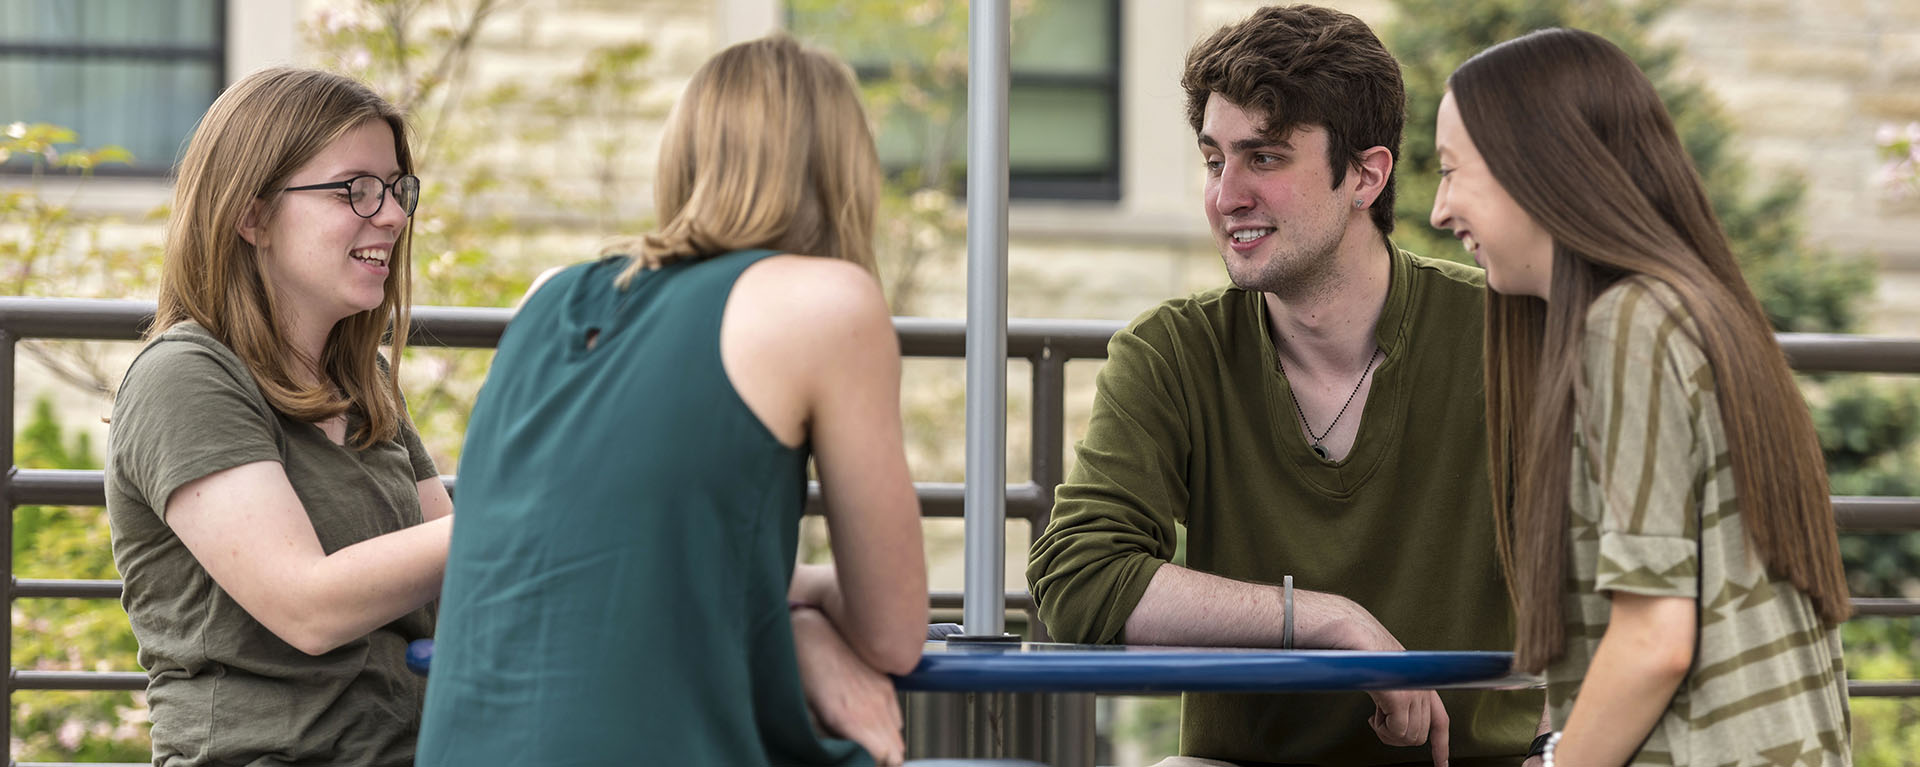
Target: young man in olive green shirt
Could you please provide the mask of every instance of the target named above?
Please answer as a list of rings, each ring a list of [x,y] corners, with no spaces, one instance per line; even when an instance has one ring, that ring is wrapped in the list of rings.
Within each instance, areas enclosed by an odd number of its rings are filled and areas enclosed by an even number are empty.
[[[1282,646],[1282,577],[1294,578],[1293,641],[1298,648],[1500,650],[1511,648],[1511,615],[1494,556],[1482,398],[1482,275],[1478,269],[1420,258],[1392,247],[1393,167],[1403,121],[1404,97],[1397,65],[1362,21],[1332,10],[1297,6],[1265,9],[1194,47],[1183,80],[1206,174],[1205,214],[1234,286],[1168,302],[1143,315],[1113,338],[1078,463],[1058,494],[1052,521],[1033,546],[1028,580],[1050,632],[1060,641],[1182,645]],[[1280,695],[1188,694],[1183,700],[1181,755],[1164,764],[1519,764],[1539,726],[1543,703],[1538,692],[1399,692]],[[1186,567],[1173,564],[1177,522],[1188,528]]]

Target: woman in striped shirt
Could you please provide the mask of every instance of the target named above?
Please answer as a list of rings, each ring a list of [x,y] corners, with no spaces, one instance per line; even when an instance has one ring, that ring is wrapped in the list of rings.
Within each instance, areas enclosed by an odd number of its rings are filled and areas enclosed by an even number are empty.
[[[1501,557],[1518,611],[1516,666],[1546,675],[1551,726],[1545,764],[1849,765],[1848,708],[1837,625],[1850,613],[1823,460],[1810,417],[1762,309],[1741,276],[1706,193],[1651,83],[1619,48],[1591,33],[1552,28],[1484,50],[1453,73],[1439,110],[1436,139],[1442,174],[1431,223],[1454,232],[1487,272],[1487,413]]]

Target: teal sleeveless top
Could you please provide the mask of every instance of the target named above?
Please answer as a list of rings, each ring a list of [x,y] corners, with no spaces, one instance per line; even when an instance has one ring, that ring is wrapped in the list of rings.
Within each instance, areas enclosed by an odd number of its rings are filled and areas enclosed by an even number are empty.
[[[655,764],[706,767],[866,766],[872,760],[857,744],[817,736],[804,703],[786,600],[805,495],[807,451],[782,445],[740,399],[721,366],[720,333],[723,312],[736,278],[771,251],[743,251],[640,273],[625,291],[613,284],[630,260],[620,255],[566,269],[538,291],[509,323],[471,417],[459,470],[456,513],[417,763],[423,767],[632,765]]]

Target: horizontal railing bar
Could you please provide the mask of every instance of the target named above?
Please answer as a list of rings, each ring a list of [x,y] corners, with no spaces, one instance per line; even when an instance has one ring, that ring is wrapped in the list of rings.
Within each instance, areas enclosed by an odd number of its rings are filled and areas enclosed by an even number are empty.
[[[11,596],[16,599],[31,598],[119,599],[122,594],[122,580],[21,579],[14,577],[11,582]]]
[[[17,599],[44,598],[118,599],[122,592],[121,580],[87,580],[21,579],[15,578],[12,582],[12,596]],[[1920,616],[1920,599],[1884,598],[1853,598],[1852,603],[1857,616]],[[956,591],[934,591],[929,593],[930,607],[937,609],[960,608],[964,593]],[[1031,594],[1025,591],[1007,591],[1003,597],[1008,610],[1028,610],[1036,607]]]
[[[964,514],[964,485],[960,483],[914,483],[921,508],[921,516],[929,518],[962,518]],[[1053,500],[1051,491],[1036,484],[1030,482],[1023,484],[1009,484],[1006,490],[1006,515],[1008,519],[1024,518],[1032,521],[1050,512]],[[824,504],[818,482],[810,482],[805,513],[809,515],[821,515],[824,511]]]
[[[15,469],[10,496],[16,505],[57,505],[104,506],[103,472],[98,470],[34,469]],[[1839,527],[1850,532],[1920,530],[1920,498],[1897,497],[1835,496],[1833,500]],[[923,515],[931,517],[962,517],[963,484],[958,483],[915,483],[920,495]],[[1051,493],[1039,485],[1030,483],[1008,486],[1007,499],[1011,516],[1024,516],[1030,519],[1047,511],[1052,502]],[[808,513],[820,513],[818,483],[809,483]],[[453,475],[442,475],[444,480],[452,491],[456,484]]]
[[[137,340],[155,311],[152,301],[21,297],[0,297],[0,328],[20,338],[116,340]],[[1776,335],[1794,368],[1808,372],[1920,373],[1920,338],[1840,334],[1783,333]],[[1014,357],[1030,357],[1050,346],[1054,353],[1076,358],[1100,358],[1106,355],[1106,342],[1125,323],[1099,320],[1009,319],[1007,353]],[[412,344],[484,349],[495,345],[513,311],[506,308],[419,306],[412,311],[415,324]],[[898,316],[894,321],[906,355],[964,357],[964,320]]]
[[[1850,697],[1920,697],[1920,680],[1906,680],[1902,681],[1850,681],[1848,685]]]
[[[1920,599],[1884,598],[1866,598],[1856,597],[1851,600],[1856,616],[1920,616]]]
[[[13,476],[11,498],[16,505],[46,505],[101,506],[105,501],[103,472],[99,470],[49,469],[16,469]],[[958,518],[963,516],[964,484],[923,482],[915,484],[924,517]],[[1009,517],[1033,519],[1049,511],[1052,503],[1052,493],[1036,483],[1007,485],[1007,504]],[[818,482],[809,482],[806,513],[818,515],[823,510]],[[441,475],[450,492],[457,492],[457,481],[453,475]]]
[[[1920,338],[1862,335],[1803,333],[1779,333],[1777,337],[1792,368],[1805,372],[1920,373]]]
[[[1906,497],[1835,496],[1833,502],[1836,514],[1836,523],[1841,530],[1852,532],[1895,532],[1920,530],[1920,498]]]
[[[154,316],[155,306],[152,302],[121,300],[23,297],[0,297],[0,328],[19,338],[125,341],[138,340]],[[1107,340],[1125,324],[1112,320],[1009,319],[1008,324],[1008,356],[1031,357],[1050,347],[1053,354],[1071,357],[1104,358]],[[412,311],[413,331],[408,342],[419,345],[461,348],[493,348],[514,312],[510,308],[417,306]],[[896,316],[894,321],[905,355],[964,358],[964,320]]]
[[[37,671],[10,669],[9,690],[88,690],[92,691],[115,690],[140,691],[147,689],[148,678],[145,672],[103,672]],[[1920,697],[1920,680],[1900,680],[1896,681],[1850,681],[1848,685],[1850,697]]]
[[[963,605],[964,592],[956,591],[935,591],[930,593],[930,607],[937,609],[961,609]],[[1010,591],[1002,595],[1007,611],[1023,611],[1035,608],[1035,603],[1030,593],[1025,591]]]
[[[9,499],[16,505],[105,506],[104,472],[100,470],[58,469],[13,469]]]
[[[1012,318],[1007,321],[1007,353],[1009,357],[1033,357],[1049,347],[1053,354],[1073,358],[1105,358],[1107,341],[1125,325],[1116,321]],[[965,358],[965,320],[916,317],[894,317],[894,323],[902,344],[902,353],[908,356]]]
[[[0,329],[21,339],[137,340],[155,314],[155,303],[142,301],[66,298],[8,297],[0,299]]]
[[[94,691],[111,690],[142,691],[147,690],[148,678],[146,672],[94,672],[72,671],[45,671],[10,669],[9,680],[9,690],[86,690]]]
[[[10,762],[11,767],[149,767],[150,763],[146,762],[136,763],[113,762],[115,763],[97,762]]]

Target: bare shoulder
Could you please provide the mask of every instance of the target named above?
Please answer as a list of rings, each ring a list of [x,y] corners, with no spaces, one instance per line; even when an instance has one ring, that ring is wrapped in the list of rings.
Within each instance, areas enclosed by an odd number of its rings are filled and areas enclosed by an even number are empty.
[[[539,274],[530,284],[523,296],[515,304],[513,308],[517,309],[526,304],[548,281],[568,268],[565,264],[548,268]]]
[[[727,316],[795,342],[807,339],[810,344],[828,343],[880,327],[891,328],[890,315],[879,284],[873,275],[858,265],[836,259],[799,255],[779,255],[762,260],[741,273],[729,301]]]
[[[820,391],[840,389],[829,382],[848,376],[883,381],[890,366],[897,382],[898,352],[891,321],[877,281],[858,265],[820,257],[781,255],[758,261],[738,276],[724,309],[721,333],[722,362],[734,388],[756,416],[783,443],[794,447],[805,441]]]

